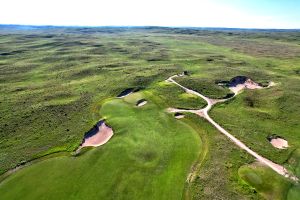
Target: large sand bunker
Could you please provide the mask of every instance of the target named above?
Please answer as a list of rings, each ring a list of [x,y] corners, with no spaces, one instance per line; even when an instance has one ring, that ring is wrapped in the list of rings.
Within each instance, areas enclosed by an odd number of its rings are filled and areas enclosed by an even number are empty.
[[[279,136],[275,135],[271,135],[273,136],[270,136],[267,138],[272,145],[273,146],[276,148],[281,149],[285,149],[289,147],[288,144],[288,142],[284,139]]]
[[[240,92],[241,90],[246,89],[261,89],[262,87],[261,85],[255,82],[249,78],[245,76],[238,76],[231,79],[228,85],[230,90],[236,94]]]
[[[79,148],[79,149],[83,147],[91,146],[95,147],[100,146],[108,142],[113,135],[113,131],[112,128],[106,125],[104,120],[100,120],[89,132],[86,133],[82,142]]]

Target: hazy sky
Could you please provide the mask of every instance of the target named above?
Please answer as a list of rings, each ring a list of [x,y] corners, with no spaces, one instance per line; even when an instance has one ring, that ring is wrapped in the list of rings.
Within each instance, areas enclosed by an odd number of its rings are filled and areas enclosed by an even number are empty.
[[[111,25],[136,26],[150,25],[159,26],[185,26],[208,27],[227,27],[250,28],[300,28],[300,0],[146,0],[47,0],[3,0],[0,4],[0,24],[20,24],[43,25],[76,25],[99,26]]]

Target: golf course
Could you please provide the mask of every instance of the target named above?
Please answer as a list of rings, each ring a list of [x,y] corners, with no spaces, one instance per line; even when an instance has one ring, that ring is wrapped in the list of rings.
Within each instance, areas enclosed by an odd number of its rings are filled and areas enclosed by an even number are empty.
[[[39,199],[140,199],[231,199],[299,200],[300,195],[300,32],[296,30],[273,30],[147,27],[73,27],[0,25],[0,196],[0,200]]]

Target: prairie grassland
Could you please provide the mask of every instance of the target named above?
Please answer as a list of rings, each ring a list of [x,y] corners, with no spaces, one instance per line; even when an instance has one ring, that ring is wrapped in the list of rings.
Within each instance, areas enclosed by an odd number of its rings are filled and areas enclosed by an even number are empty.
[[[164,82],[167,77],[187,70],[190,75],[177,81],[212,98],[220,98],[229,94],[228,89],[214,84],[219,81],[228,80],[235,76],[243,75],[265,85],[270,81],[276,82],[276,86],[266,89],[252,91],[248,90],[230,101],[216,106],[211,112],[211,116],[226,129],[255,151],[274,162],[286,165],[299,176],[299,158],[295,153],[300,146],[299,120],[300,112],[300,56],[300,33],[296,31],[268,32],[261,31],[176,29],[151,27],[137,28],[93,28],[41,27],[27,30],[16,27],[6,27],[0,26],[0,131],[0,174],[29,161],[57,152],[73,152],[79,145],[84,134],[101,118],[105,117],[116,132],[116,136],[105,146],[91,150],[76,158],[68,156],[48,159],[25,168],[10,176],[0,184],[0,195],[6,195],[7,199],[18,199],[17,193],[25,198],[38,197],[46,191],[33,189],[45,179],[48,170],[54,176],[48,176],[43,189],[49,188],[48,196],[55,190],[57,197],[64,198],[75,191],[74,198],[80,199],[95,189],[92,185],[104,183],[103,189],[93,194],[90,199],[99,197],[131,199],[137,198],[180,199],[188,188],[190,198],[216,199],[221,197],[227,199],[248,199],[273,198],[275,186],[263,187],[251,179],[253,172],[263,180],[273,180],[276,187],[283,191],[278,199],[296,199],[300,187],[277,177],[264,168],[255,169],[249,164],[253,162],[253,158],[241,151],[204,121],[191,115],[180,121],[173,119],[171,115],[165,113],[166,107],[200,108],[206,105],[202,100],[185,94],[179,89]],[[141,92],[150,103],[139,109],[128,106],[136,102],[135,95],[121,100],[111,100],[126,88],[142,88]],[[276,149],[268,142],[267,137],[272,134],[276,134],[287,139],[290,147],[285,150]],[[184,183],[191,169],[198,174],[194,182]],[[149,130],[150,136],[146,135],[142,128]],[[185,133],[178,131],[184,127],[188,130]],[[85,180],[78,180],[87,173]],[[199,135],[205,145],[201,145]],[[148,158],[153,161],[142,161]],[[106,180],[99,183],[99,179]]]

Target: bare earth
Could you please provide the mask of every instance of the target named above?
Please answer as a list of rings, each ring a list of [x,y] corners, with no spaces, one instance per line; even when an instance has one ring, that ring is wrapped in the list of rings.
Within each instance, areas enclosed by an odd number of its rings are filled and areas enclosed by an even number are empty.
[[[174,112],[190,112],[195,114],[206,119],[222,133],[226,136],[233,142],[242,149],[243,149],[253,156],[260,162],[269,167],[279,174],[283,176],[291,179],[298,182],[298,178],[292,174],[288,172],[288,170],[282,166],[271,161],[263,157],[252,150],[243,143],[228,132],[222,127],[218,124],[208,115],[208,111],[212,108],[213,105],[219,102],[223,102],[233,98],[235,96],[239,93],[244,89],[246,88],[251,89],[258,89],[262,88],[261,86],[249,79],[243,84],[240,84],[235,87],[229,88],[236,94],[232,97],[227,99],[218,100],[210,99],[207,97],[195,91],[189,89],[183,86],[176,82],[173,78],[178,77],[185,76],[182,74],[180,75],[176,75],[169,77],[166,81],[177,85],[182,88],[185,92],[199,96],[207,102],[207,106],[205,108],[198,110],[188,110],[172,108],[169,108],[168,111],[173,113]]]

